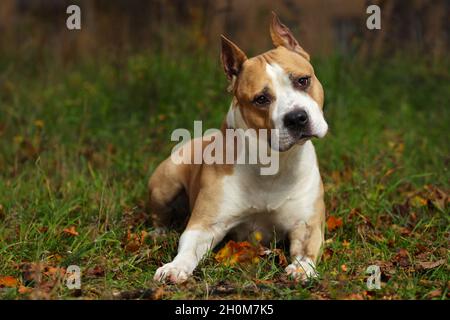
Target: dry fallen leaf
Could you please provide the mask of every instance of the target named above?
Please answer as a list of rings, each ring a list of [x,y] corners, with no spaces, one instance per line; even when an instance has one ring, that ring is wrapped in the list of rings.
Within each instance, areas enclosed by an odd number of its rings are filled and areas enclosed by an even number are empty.
[[[76,230],[75,226],[71,226],[71,227],[63,229],[63,232],[71,236],[78,236],[79,234]]]
[[[21,284],[18,290],[19,294],[27,294],[32,292],[33,290],[32,288],[26,287],[22,285]]]
[[[406,249],[402,248],[401,248],[393,259],[395,263],[402,267],[406,267],[410,265],[410,258],[409,253]]]
[[[57,267],[47,266],[44,270],[43,274],[51,278],[61,278],[65,276],[66,270],[63,268]]]
[[[363,295],[362,295],[358,293],[353,293],[349,295],[344,299],[347,300],[364,300],[364,299]]]
[[[411,205],[415,207],[422,207],[427,206],[428,201],[422,197],[418,195],[415,195],[411,200]]]
[[[342,226],[343,222],[342,223],[342,218],[338,218],[334,216],[330,216],[327,220],[327,225],[328,231],[331,231]]]
[[[346,240],[345,239],[342,243],[343,247],[347,249],[350,247],[350,242],[349,242]]]
[[[237,242],[230,240],[223,248],[219,250],[215,256],[216,261],[228,266],[234,265],[237,263],[247,263],[249,262],[254,263],[258,263],[260,259],[259,256],[261,252],[261,247],[253,245],[246,241],[242,242]]]
[[[288,262],[286,257],[282,249],[276,248],[275,249],[267,250],[264,251],[264,254],[273,254],[277,258],[279,266],[286,267],[288,264]]]
[[[442,291],[441,289],[438,289],[434,290],[428,293],[427,295],[429,298],[433,298],[440,297],[442,295]]]
[[[442,265],[447,261],[444,259],[439,259],[441,260],[433,261],[419,261],[417,264],[419,267],[420,268],[424,270],[432,269]]]
[[[164,297],[165,291],[164,286],[160,286],[162,287],[158,287],[155,291],[153,295],[153,299],[156,300],[160,300]]]
[[[0,278],[0,286],[4,287],[8,287],[13,288],[11,287],[16,287],[18,283],[17,279],[11,276],[3,276],[1,277]]]
[[[144,230],[139,234],[132,233],[130,229],[127,231],[127,235],[125,241],[124,247],[126,251],[130,252],[134,252],[139,250],[144,243],[148,233]]]
[[[325,261],[328,261],[333,256],[334,252],[331,248],[325,248],[322,255],[322,259]]]
[[[86,275],[88,276],[99,277],[103,277],[105,275],[105,271],[102,267],[97,265],[93,268],[91,268],[86,271]]]
[[[433,206],[442,211],[445,211],[445,209],[450,201],[450,198],[447,192],[444,191],[435,186],[430,185],[426,185],[424,188],[428,193],[428,199],[432,202]]]

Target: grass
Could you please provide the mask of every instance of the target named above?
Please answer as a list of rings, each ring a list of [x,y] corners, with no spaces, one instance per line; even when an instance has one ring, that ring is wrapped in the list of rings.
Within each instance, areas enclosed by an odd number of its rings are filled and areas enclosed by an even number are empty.
[[[197,58],[141,54],[122,60],[85,61],[63,65],[50,59],[37,60],[31,57],[0,58],[0,277],[11,276],[16,282],[0,285],[0,297],[7,299],[45,298],[72,299],[78,297],[89,299],[138,297],[174,299],[186,298],[365,299],[447,299],[449,294],[448,244],[449,234],[448,196],[449,184],[449,157],[448,134],[450,90],[448,61],[429,62],[401,57],[363,63],[336,57],[314,61],[315,68],[326,92],[326,116],[330,125],[330,133],[325,139],[315,142],[326,191],[327,215],[344,222],[341,226],[327,232],[327,242],[322,261],[319,265],[320,279],[304,285],[293,282],[284,276],[283,267],[275,256],[265,257],[255,264],[228,266],[218,263],[212,253],[201,263],[188,283],[179,286],[158,284],[151,280],[157,267],[174,257],[179,234],[173,233],[166,239],[153,239],[144,235],[151,230],[145,209],[147,179],[157,164],[171,153],[170,133],[174,128],[184,127],[192,130],[194,120],[204,120],[204,127],[219,127],[231,100],[225,91],[226,83],[218,62],[200,54]],[[58,270],[73,264],[82,267],[82,290],[68,290]],[[380,265],[383,273],[381,290],[367,291],[365,269],[372,264]],[[39,282],[29,268],[45,272]],[[437,262],[436,267],[423,262]]]

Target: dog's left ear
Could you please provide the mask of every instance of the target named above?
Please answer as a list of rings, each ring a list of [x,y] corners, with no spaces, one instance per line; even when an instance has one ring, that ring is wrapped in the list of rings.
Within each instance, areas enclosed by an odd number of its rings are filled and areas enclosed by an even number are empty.
[[[294,51],[298,53],[309,61],[310,57],[309,55],[299,44],[288,27],[281,23],[277,15],[272,11],[272,20],[270,26],[270,33],[274,46],[279,47],[277,46],[282,46],[290,50]]]

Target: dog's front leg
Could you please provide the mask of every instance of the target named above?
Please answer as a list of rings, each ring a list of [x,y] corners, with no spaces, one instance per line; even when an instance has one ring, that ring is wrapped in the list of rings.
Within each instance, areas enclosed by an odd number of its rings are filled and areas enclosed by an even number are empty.
[[[193,272],[200,261],[210,248],[212,248],[223,239],[224,235],[222,231],[218,231],[214,228],[204,228],[200,229],[188,227],[183,233],[180,238],[179,243],[178,253],[172,262],[166,264],[159,268],[155,273],[154,280],[161,281],[166,280],[175,283],[180,283],[186,281]]]
[[[167,280],[171,282],[178,283],[185,281],[192,273],[208,250],[214,248],[225,236],[227,232],[235,223],[212,218],[208,223],[204,220],[210,220],[203,218],[204,214],[194,209],[186,229],[181,236],[178,248],[178,253],[173,261],[164,265],[157,270],[153,279],[160,281]],[[200,204],[198,207],[202,207]]]
[[[286,268],[286,272],[297,280],[304,281],[318,276],[315,264],[319,257],[323,242],[324,237],[323,234],[323,227],[321,222],[319,219],[315,219],[307,222],[302,221],[298,222],[289,232],[290,246],[290,252],[292,263]]]

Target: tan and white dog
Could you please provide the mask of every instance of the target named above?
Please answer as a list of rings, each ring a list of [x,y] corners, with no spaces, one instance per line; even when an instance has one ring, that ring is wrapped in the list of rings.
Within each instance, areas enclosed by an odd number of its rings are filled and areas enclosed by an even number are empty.
[[[239,240],[258,230],[262,232],[266,240],[276,233],[278,239],[287,236],[290,244],[291,264],[286,268],[286,272],[297,279],[304,280],[317,275],[315,264],[319,258],[324,238],[324,222],[325,210],[323,198],[323,188],[315,152],[311,137],[324,137],[328,129],[322,110],[324,97],[322,86],[315,74],[308,54],[302,48],[287,27],[273,14],[270,33],[275,49],[249,59],[235,44],[222,36],[222,62],[233,96],[231,106],[222,126],[221,134],[228,128],[276,129],[277,147],[272,146],[272,151],[279,154],[279,171],[274,175],[261,175],[257,165],[209,164],[176,164],[169,158],[159,165],[149,181],[150,207],[155,228],[159,230],[170,225],[178,210],[180,201],[186,198],[189,211],[186,215],[187,225],[180,238],[178,252],[173,261],[162,266],[156,271],[154,279],[160,281],[183,282],[192,274],[202,257],[228,234],[236,234]],[[204,149],[210,142],[204,138],[201,143]]]

